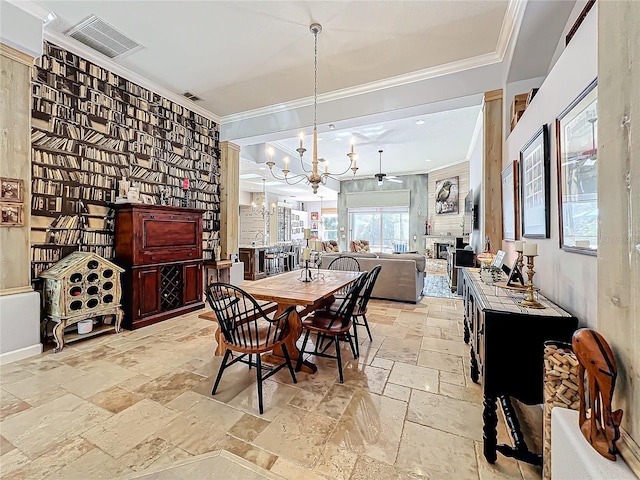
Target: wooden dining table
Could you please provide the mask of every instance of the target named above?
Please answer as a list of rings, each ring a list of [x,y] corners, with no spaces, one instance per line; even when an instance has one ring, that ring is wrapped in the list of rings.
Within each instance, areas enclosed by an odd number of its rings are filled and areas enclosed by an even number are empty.
[[[289,339],[284,343],[294,364],[302,354],[296,345],[296,340],[302,335],[302,317],[334,301],[336,292],[357,280],[363,272],[359,272],[328,270],[312,270],[314,280],[309,282],[301,281],[304,271],[297,270],[243,284],[241,288],[258,300],[275,304],[266,310],[275,311],[275,316],[284,312],[287,308],[294,306],[298,307],[289,317],[286,335]],[[263,361],[278,364],[285,362],[282,350],[279,346],[272,353],[263,356]],[[312,362],[305,360],[302,365],[302,371],[314,374],[317,370],[317,366]],[[219,328],[215,335],[218,342],[217,355],[223,355],[225,350],[220,339],[221,332]],[[215,319],[215,312],[208,312],[199,316],[202,318]]]

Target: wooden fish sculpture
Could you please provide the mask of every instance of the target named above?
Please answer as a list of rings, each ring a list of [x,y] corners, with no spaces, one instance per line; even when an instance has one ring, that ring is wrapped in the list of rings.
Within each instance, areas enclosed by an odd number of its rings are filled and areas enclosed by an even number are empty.
[[[612,411],[612,400],[617,374],[617,366],[611,350],[605,339],[595,330],[584,328],[576,331],[573,336],[572,343],[574,352],[579,362],[579,393],[580,401],[579,424],[582,433],[595,450],[608,459],[615,461],[617,450],[615,443],[620,437],[619,428],[623,414],[622,410]],[[587,419],[587,399],[585,395],[585,371],[587,379],[589,399],[588,404],[591,409],[590,417]]]

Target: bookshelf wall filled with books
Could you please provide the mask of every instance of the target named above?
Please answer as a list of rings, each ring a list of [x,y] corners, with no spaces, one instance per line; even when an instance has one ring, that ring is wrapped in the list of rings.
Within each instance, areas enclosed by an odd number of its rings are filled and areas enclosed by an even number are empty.
[[[32,236],[32,279],[73,250],[90,251],[109,259],[114,258],[114,213],[111,207],[116,200],[118,181],[126,179],[139,188],[141,200],[149,204],[165,204],[176,207],[183,206],[187,197],[187,207],[203,209],[203,255],[205,259],[212,258],[214,249],[219,243],[220,218],[219,171],[220,164],[219,125],[213,121],[51,43],[45,42],[44,53],[36,62],[32,76]]]

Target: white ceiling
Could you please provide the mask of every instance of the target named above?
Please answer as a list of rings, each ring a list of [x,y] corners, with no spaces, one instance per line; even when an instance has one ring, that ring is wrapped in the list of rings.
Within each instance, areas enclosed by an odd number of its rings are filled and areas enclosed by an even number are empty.
[[[332,171],[346,169],[349,138],[355,137],[358,156],[358,176],[371,176],[378,171],[378,149],[384,149],[382,171],[388,174],[426,172],[467,159],[484,91],[504,87],[507,77],[518,77],[513,56],[519,32],[536,32],[535,49],[524,49],[518,63],[528,76],[544,76],[574,0],[534,2],[535,8],[527,8],[527,0],[319,1],[102,1],[10,0],[18,6],[43,18],[52,10],[58,18],[45,26],[46,37],[65,41],[64,45],[85,48],[63,34],[93,13],[142,44],[144,48],[112,62],[176,94],[188,91],[202,98],[196,105],[222,119],[222,138],[241,145],[241,173],[269,174],[261,169],[267,145],[276,147],[278,158],[287,155],[297,159],[298,132],[306,132],[307,155],[311,154],[313,71],[313,36],[309,31],[309,23],[320,22],[324,29],[318,38],[318,95],[319,156],[329,160]],[[302,184],[294,187],[271,185],[268,190],[281,191],[300,200],[311,200],[310,188]],[[260,178],[255,186],[243,179],[240,188],[261,190]],[[330,122],[337,126],[329,131]]]
[[[46,28],[60,34],[94,13],[146,47],[118,63],[176,92],[190,91],[203,99],[202,107],[222,116],[306,97],[312,93],[313,55],[313,36],[309,31],[309,24],[315,21],[324,25],[319,40],[320,93],[327,92],[400,75],[494,51],[508,4],[506,0],[476,1],[297,1],[69,1],[41,0],[34,3],[56,13],[58,19]]]

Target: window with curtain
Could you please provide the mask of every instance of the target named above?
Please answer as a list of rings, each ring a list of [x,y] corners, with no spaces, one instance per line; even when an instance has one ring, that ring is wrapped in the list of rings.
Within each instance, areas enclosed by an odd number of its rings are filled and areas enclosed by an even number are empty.
[[[370,244],[370,250],[384,252],[405,251],[409,241],[409,207],[363,207],[348,209],[350,236],[350,240],[368,240]]]

